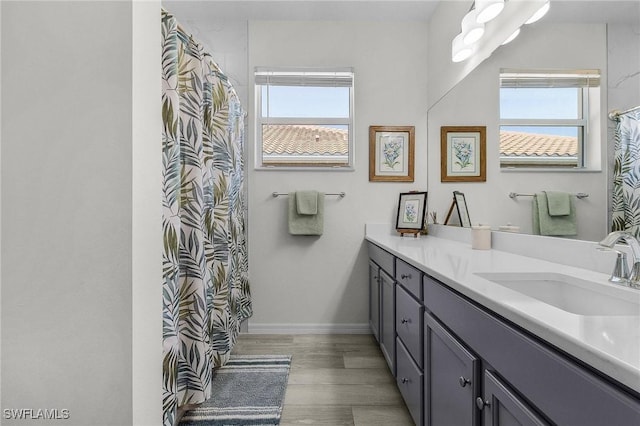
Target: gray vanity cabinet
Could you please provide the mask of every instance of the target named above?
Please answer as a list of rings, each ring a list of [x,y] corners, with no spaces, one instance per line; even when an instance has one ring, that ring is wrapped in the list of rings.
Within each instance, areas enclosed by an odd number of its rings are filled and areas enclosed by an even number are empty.
[[[380,269],[378,265],[372,261],[369,261],[369,323],[373,336],[379,343],[380,315]]]
[[[605,379],[558,350],[453,291],[453,290],[429,277],[424,277],[424,294],[425,308],[482,360],[485,369],[484,388],[494,394],[484,395],[484,403],[490,402],[485,408],[482,399],[476,402],[486,411],[492,411],[491,422],[484,424],[542,424],[540,418],[548,419],[550,423],[561,425],[597,426],[608,425],[640,425],[640,398]],[[500,412],[509,413],[523,423],[513,423],[499,418]],[[531,416],[515,417],[515,413],[530,412]],[[498,383],[497,376],[505,383],[502,387],[491,385]],[[510,411],[507,401],[514,402]],[[491,405],[494,398],[501,403]],[[531,418],[529,423],[523,419]],[[506,390],[514,389],[513,393]]]
[[[374,244],[369,242],[370,324],[400,391],[417,426],[486,426],[539,425],[622,426],[640,425],[640,397],[638,393],[617,383],[521,328]]]
[[[534,412],[515,395],[501,380],[488,370],[484,371],[484,396],[476,398],[477,407],[483,411],[484,426],[546,426],[550,424],[544,420]]]
[[[440,324],[429,314],[425,312],[424,317],[424,398],[425,426],[445,426],[458,425],[475,426],[479,424],[479,412],[476,408],[476,398],[480,396],[479,377],[480,361]]]

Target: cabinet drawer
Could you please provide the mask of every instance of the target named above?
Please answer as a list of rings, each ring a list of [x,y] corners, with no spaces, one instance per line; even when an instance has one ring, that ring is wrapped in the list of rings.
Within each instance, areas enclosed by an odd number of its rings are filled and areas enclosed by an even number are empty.
[[[398,336],[402,341],[415,361],[422,367],[422,306],[405,290],[400,286],[396,286],[396,332]]]
[[[396,259],[396,270],[395,277],[396,281],[402,285],[419,300],[422,300],[421,283],[421,272],[417,269],[403,261],[399,259]]]
[[[390,275],[394,277],[394,256],[372,243],[368,243],[368,251],[370,259],[372,260]]]
[[[482,309],[431,278],[424,276],[425,307],[491,366],[511,386],[554,423],[561,425],[640,425],[640,399],[632,397],[550,347]]]
[[[412,359],[402,342],[398,339],[396,345],[397,355],[396,353],[397,369],[397,385],[401,393],[409,411],[416,425],[422,425],[422,403],[423,375],[421,371]]]

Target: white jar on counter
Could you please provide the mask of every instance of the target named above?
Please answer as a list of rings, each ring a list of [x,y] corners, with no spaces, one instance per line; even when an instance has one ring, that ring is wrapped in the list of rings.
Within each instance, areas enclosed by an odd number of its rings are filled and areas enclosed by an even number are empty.
[[[480,224],[476,226],[472,226],[472,249],[485,250],[491,249],[491,227],[488,225],[482,225]]]

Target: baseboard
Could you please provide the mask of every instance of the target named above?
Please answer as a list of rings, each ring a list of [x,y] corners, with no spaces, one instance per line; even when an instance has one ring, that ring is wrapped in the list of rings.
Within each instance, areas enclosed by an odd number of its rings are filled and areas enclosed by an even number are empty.
[[[253,334],[370,334],[371,331],[368,323],[350,324],[256,324],[249,322],[248,327],[248,333]]]

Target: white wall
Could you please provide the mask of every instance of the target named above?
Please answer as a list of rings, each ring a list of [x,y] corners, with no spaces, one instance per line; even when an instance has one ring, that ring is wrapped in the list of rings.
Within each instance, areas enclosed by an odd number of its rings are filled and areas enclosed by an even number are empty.
[[[250,276],[255,314],[250,321],[250,330],[366,330],[368,313],[367,254],[363,239],[365,222],[394,222],[398,193],[413,190],[425,190],[427,186],[426,86],[427,82],[426,24],[413,22],[279,22],[249,22],[249,69],[258,66],[349,66],[355,67],[355,139],[356,151],[355,172],[286,171],[257,171],[253,169],[254,153],[253,125],[248,140],[250,153],[249,170],[249,242]],[[416,166],[414,183],[369,183],[368,178],[368,129],[369,125],[411,125],[416,127]],[[316,189],[326,192],[346,192],[346,198],[328,197],[325,207],[325,229],[322,237],[291,237],[287,231],[287,197],[272,198],[272,191],[287,192],[298,189]]]
[[[159,100],[160,93],[158,60],[159,34],[159,4],[150,3],[138,9],[134,18],[132,2],[1,2],[2,13],[2,183],[2,307],[2,409],[27,409],[69,410],[69,420],[10,420],[2,410],[2,424],[129,425],[156,425],[161,423],[161,250],[160,207],[154,209],[146,197],[159,202]],[[149,49],[149,55],[136,58],[137,86],[132,82],[132,28],[137,29],[136,49]],[[136,92],[136,123],[133,127],[133,93]]]
[[[606,211],[607,199],[606,176],[606,161],[602,161],[602,172],[535,172],[499,171],[499,68],[580,68],[601,69],[605,82],[607,66],[606,29],[603,24],[560,24],[540,22],[531,28],[525,28],[516,41],[497,50],[433,107],[429,111],[429,186],[430,210],[437,210],[439,218],[444,216],[451,202],[453,190],[464,191],[473,224],[486,223],[495,227],[509,223],[520,226],[523,232],[531,232],[531,198],[523,198],[513,201],[508,196],[508,192],[531,193],[547,190],[589,193],[589,198],[576,201],[579,239],[600,240],[606,232]],[[485,183],[441,183],[440,178],[440,126],[475,125],[487,126],[487,179]],[[606,85],[602,89],[602,129],[599,135],[603,142],[600,155],[606,159]]]

